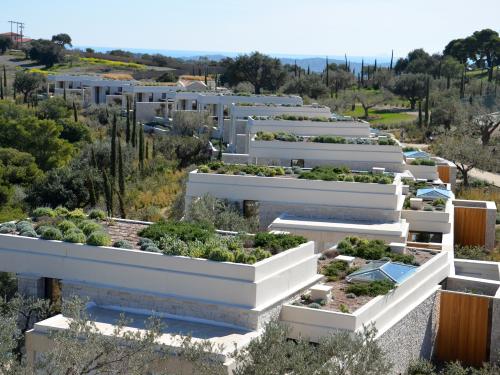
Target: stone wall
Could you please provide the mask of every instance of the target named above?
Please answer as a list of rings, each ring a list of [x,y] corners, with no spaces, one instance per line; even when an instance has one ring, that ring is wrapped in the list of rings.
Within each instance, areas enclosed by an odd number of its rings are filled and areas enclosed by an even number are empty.
[[[431,359],[433,354],[437,330],[439,315],[440,293],[439,290],[430,296],[393,326],[381,335],[378,340],[380,346],[394,366],[392,370],[391,374],[405,374],[409,364],[414,360],[420,358]]]
[[[492,317],[491,331],[490,352],[490,360],[492,363],[496,363],[500,362],[500,290],[497,294],[496,298],[493,299],[492,304],[492,309],[491,313]]]
[[[122,289],[111,289],[89,284],[70,282],[62,280],[62,300],[77,296],[102,306],[110,306],[127,309],[133,309],[170,314],[188,318],[202,319],[216,323],[227,324],[250,330],[260,329],[270,320],[279,316],[282,305],[296,298],[308,287],[298,291],[293,295],[277,302],[263,310],[245,309],[229,305],[208,303],[200,300],[184,299],[154,294],[138,293]]]

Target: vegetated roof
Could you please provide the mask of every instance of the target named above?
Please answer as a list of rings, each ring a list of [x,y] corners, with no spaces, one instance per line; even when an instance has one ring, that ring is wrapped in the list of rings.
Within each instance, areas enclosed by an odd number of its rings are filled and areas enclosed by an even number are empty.
[[[349,282],[356,281],[367,282],[379,280],[388,280],[397,283],[401,283],[409,277],[416,271],[418,267],[398,262],[393,262],[389,260],[375,260],[370,262],[359,270],[349,275],[346,279]]]
[[[423,189],[418,189],[417,192],[416,197],[419,198],[429,198],[433,199],[436,198],[450,199],[452,196],[452,192],[448,190],[439,188],[421,188]]]
[[[428,153],[423,151],[418,150],[416,151],[408,151],[403,153],[405,157],[410,158],[429,158],[430,156]]]

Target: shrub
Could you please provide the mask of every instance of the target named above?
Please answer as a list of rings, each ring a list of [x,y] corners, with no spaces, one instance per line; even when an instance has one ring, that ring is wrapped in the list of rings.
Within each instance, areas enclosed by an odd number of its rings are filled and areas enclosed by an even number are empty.
[[[207,259],[215,261],[226,262],[234,262],[235,258],[233,253],[226,249],[225,249],[217,247],[216,248],[210,249],[208,253],[207,254]]]
[[[106,212],[102,210],[98,209],[94,209],[90,211],[88,215],[90,219],[99,220],[105,220],[107,216]]]
[[[350,313],[350,311],[348,307],[349,306],[347,306],[344,304],[340,304],[339,308],[340,312],[345,313]]]
[[[207,228],[197,224],[183,221],[179,222],[173,221],[160,221],[145,228],[139,232],[140,236],[152,239],[154,241],[158,241],[165,235],[169,235],[177,238],[185,242],[198,240],[203,242],[207,241],[210,237],[214,236],[215,232],[213,228]]]
[[[210,172],[210,168],[206,165],[203,165],[198,168],[198,172],[203,173],[208,173]]]
[[[411,165],[420,165],[431,166],[435,166],[436,164],[434,160],[426,159],[416,159],[412,161]]]
[[[67,214],[68,218],[75,219],[82,219],[86,218],[86,215],[82,208],[78,208],[71,211]]]
[[[255,138],[256,141],[271,141],[275,139],[275,137],[274,133],[268,132],[266,132],[258,131]]]
[[[78,226],[87,236],[91,233],[97,231],[102,231],[102,226],[94,221],[86,220],[79,223]]]
[[[442,198],[437,198],[439,199],[434,200],[432,203],[433,206],[446,205],[446,200]]]
[[[138,242],[138,246],[139,245],[141,250],[145,250],[147,247],[152,245],[156,246],[152,239],[146,238],[140,238]]]
[[[41,235],[41,238],[47,240],[62,240],[63,237],[61,231],[58,229],[54,227],[48,227],[46,230],[45,229]]]
[[[311,303],[307,305],[306,306],[313,309],[320,309],[323,307],[318,303],[315,302]]]
[[[150,245],[148,246],[143,249],[141,249],[141,250],[149,252],[160,253],[161,253],[161,251],[157,246],[153,245]]]
[[[65,207],[61,206],[59,206],[54,210],[57,216],[67,216],[69,212],[69,210]]]
[[[257,262],[270,257],[272,256],[271,252],[268,251],[261,248],[257,248],[253,250],[251,254],[252,255],[254,256]]]
[[[32,238],[38,237],[37,234],[34,229],[25,229],[19,232],[20,235],[26,237],[34,237]]]
[[[271,252],[273,255],[285,250],[287,250],[298,246],[308,241],[306,238],[302,236],[293,235],[289,234],[277,234],[265,232],[260,232],[255,235],[254,240],[254,247],[260,247]]]
[[[72,229],[74,230],[69,230],[64,234],[63,241],[67,242],[76,243],[85,243],[86,241],[86,237],[84,233],[76,229]]]
[[[47,229],[52,228],[48,225],[41,225],[37,227],[35,231],[36,231],[37,234],[41,236]]]
[[[378,139],[378,144],[381,145],[395,145],[396,142],[391,138],[387,138],[389,139]]]
[[[329,281],[335,281],[340,279],[341,278],[345,277],[346,274],[348,269],[349,268],[347,263],[343,261],[337,260],[335,260],[331,262],[326,266],[321,271],[323,275],[327,276]]]
[[[355,283],[348,286],[345,293],[352,293],[356,295],[356,296],[360,296],[365,295],[373,297],[380,295],[384,295],[394,288],[394,283],[387,280],[379,280],[366,283]]]
[[[91,233],[88,237],[86,242],[88,245],[97,246],[108,246],[111,244],[111,240],[110,236],[106,233],[98,231],[96,231]]]
[[[417,151],[418,151],[418,149],[414,147],[403,147],[402,151],[404,152]]]
[[[60,230],[64,233],[70,230],[75,229],[76,229],[76,227],[75,223],[69,220],[63,220],[57,225]]]
[[[15,229],[20,232],[24,230],[31,229],[32,231],[33,227],[33,226],[31,222],[27,221],[20,221],[15,225]]]
[[[326,143],[345,144],[347,140],[343,137],[326,135],[322,135],[320,136],[313,137],[309,140],[311,140],[311,142],[322,143]]]
[[[165,235],[160,238],[158,247],[161,249],[162,253],[166,255],[185,256],[190,256],[190,251],[189,247],[185,242],[178,238],[174,236],[169,235]]]
[[[484,247],[478,246],[464,246],[456,245],[454,249],[454,253],[456,258],[464,259],[477,260],[490,260],[490,256]]]
[[[34,218],[38,218],[46,216],[47,217],[55,217],[56,215],[55,211],[52,208],[48,207],[39,207],[34,210],[32,215],[33,215]]]
[[[404,254],[392,253],[389,246],[385,244],[382,240],[373,240],[361,239],[352,235],[351,237],[347,237],[339,242],[337,246],[338,251],[343,254],[358,257],[369,260],[378,260],[387,257],[394,261],[410,264],[414,264],[414,256],[409,254]]]
[[[12,223],[8,222],[10,223],[5,223],[1,225],[0,226],[0,233],[4,234],[15,233],[16,229],[16,224]]]
[[[113,242],[113,247],[120,248],[129,249],[133,249],[133,247],[131,243],[129,241],[125,240],[119,240],[114,243]]]
[[[411,363],[410,364],[408,368],[407,373],[409,375],[436,375],[435,370],[435,366],[430,361],[422,359],[418,359]]]

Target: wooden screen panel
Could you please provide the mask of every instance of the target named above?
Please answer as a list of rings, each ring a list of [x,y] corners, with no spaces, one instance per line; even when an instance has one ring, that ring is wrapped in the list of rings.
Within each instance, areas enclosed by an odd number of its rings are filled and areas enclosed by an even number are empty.
[[[483,208],[461,207],[455,207],[454,212],[454,238],[455,244],[464,245],[472,245],[483,246],[485,245],[486,215],[487,211]]]
[[[438,171],[439,178],[444,182],[442,183],[449,183],[450,181],[450,167],[446,165],[438,165],[437,169]]]
[[[457,360],[468,366],[481,366],[483,362],[487,362],[489,357],[489,343],[491,330],[490,323],[490,313],[491,297],[480,296],[444,291],[441,294],[439,326],[438,330],[436,356],[439,361],[453,361]]]

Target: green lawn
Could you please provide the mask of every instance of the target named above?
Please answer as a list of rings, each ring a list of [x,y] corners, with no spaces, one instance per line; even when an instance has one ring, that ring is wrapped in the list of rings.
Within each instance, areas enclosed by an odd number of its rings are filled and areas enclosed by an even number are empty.
[[[388,125],[400,123],[408,123],[413,121],[417,118],[414,115],[403,112],[391,112],[387,110],[381,109],[369,109],[369,117],[368,121],[372,124],[377,125],[386,124]],[[348,111],[342,114],[346,115],[360,118],[364,116],[364,111],[362,107],[357,105],[354,111]]]

